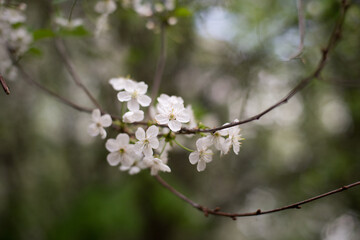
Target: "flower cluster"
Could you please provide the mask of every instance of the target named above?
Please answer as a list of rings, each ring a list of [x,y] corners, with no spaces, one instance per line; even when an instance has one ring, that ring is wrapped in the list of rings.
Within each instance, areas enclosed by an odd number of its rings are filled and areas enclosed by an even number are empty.
[[[114,0],[99,0],[94,7],[95,12],[99,13],[101,15],[97,18],[95,32],[95,36],[99,36],[102,33],[108,30],[109,26],[108,25],[108,18],[110,14],[114,12],[117,8],[117,6]]]
[[[32,36],[26,28],[25,29],[24,23],[26,20],[25,12],[26,8],[26,4],[22,3],[15,7],[9,7],[5,5],[4,1],[0,1],[0,44],[8,47],[15,55],[19,57],[28,51],[29,47],[33,40]],[[6,79],[16,79],[17,72],[6,53],[0,53],[0,72],[8,78]]]
[[[88,131],[91,136],[95,136],[99,135],[104,139],[107,135],[104,128],[114,125],[120,132],[116,138],[111,138],[106,141],[106,149],[110,152],[107,157],[108,163],[112,166],[119,166],[120,170],[129,172],[129,174],[135,174],[144,169],[150,168],[151,175],[156,175],[159,171],[166,172],[172,171],[167,164],[168,160],[168,152],[174,143],[191,152],[189,158],[191,164],[197,164],[197,169],[199,172],[205,170],[206,164],[212,161],[214,153],[211,148],[213,145],[215,149],[220,151],[220,155],[226,154],[233,148],[234,153],[238,155],[242,139],[239,126],[227,127],[228,123],[224,125],[224,129],[208,134],[202,133],[200,138],[196,141],[196,149],[195,151],[181,145],[176,139],[176,135],[181,131],[183,127],[197,129],[198,127],[190,104],[185,109],[184,101],[181,97],[162,94],[158,97],[156,106],[149,109],[149,122],[141,122],[144,118],[144,112],[140,108],[150,106],[152,99],[146,95],[148,87],[144,82],[137,82],[129,78],[119,77],[108,80],[110,84],[117,92],[117,99],[123,103],[123,109],[129,109],[121,117],[113,121],[108,114],[101,115],[101,111],[97,109],[92,112],[92,122],[89,126]],[[137,127],[139,124],[147,127]]]
[[[176,5],[176,1],[174,0],[153,1],[145,0],[135,0],[131,1],[123,1],[123,7],[127,8],[131,8],[140,16],[146,18],[146,27],[150,30],[156,30],[159,25],[159,19],[166,19],[167,25],[175,25],[178,21],[176,17],[172,14],[175,9]]]

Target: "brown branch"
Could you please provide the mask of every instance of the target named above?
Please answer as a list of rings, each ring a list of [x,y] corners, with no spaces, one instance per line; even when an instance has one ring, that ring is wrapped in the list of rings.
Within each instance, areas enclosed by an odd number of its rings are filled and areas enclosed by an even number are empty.
[[[10,94],[10,90],[5,80],[1,74],[0,75],[0,84],[2,85],[4,92],[8,95]]]
[[[289,61],[293,59],[297,58],[302,54],[304,46],[305,29],[305,25],[304,6],[304,0],[297,0],[298,17],[299,35],[300,41],[298,49],[296,53],[291,56],[288,60]]]
[[[16,58],[13,53],[9,47],[7,47],[7,51],[10,58],[14,66],[16,66],[19,71],[23,77],[24,80],[30,84],[34,85],[41,90],[57,99],[64,104],[69,106],[79,111],[86,112],[90,113],[93,110],[88,108],[80,106],[65,98],[55,92],[44,86],[39,82],[34,79],[24,70],[22,66]]]
[[[279,101],[263,111],[251,117],[241,121],[237,122],[233,122],[227,125],[209,129],[192,129],[182,128],[179,133],[184,134],[192,134],[200,132],[213,132],[224,129],[254,121],[259,119],[268,113],[280,106],[286,103],[296,94],[303,89],[314,79],[319,77],[325,65],[328,58],[329,53],[333,50],[336,44],[340,38],[345,17],[348,9],[350,5],[347,0],[341,0],[341,13],[339,18],[336,23],[335,27],[330,37],[327,45],[322,51],[322,55],[316,68],[311,75],[303,79],[285,96]]]
[[[203,206],[193,201],[175,189],[158,175],[156,175],[155,178],[159,183],[170,191],[175,195],[189,204],[193,207],[197,209],[205,214],[205,216],[212,215],[227,217],[231,217],[234,221],[238,217],[248,217],[269,214],[286,210],[293,209],[300,209],[302,205],[312,202],[319,199],[324,198],[329,196],[346,190],[360,185],[360,181],[355,182],[353,183],[325,193],[309,198],[305,200],[281,207],[269,210],[263,211],[260,209],[256,209],[258,210],[252,212],[238,213],[233,213],[220,211],[219,207],[212,209]]]
[[[94,105],[104,113],[100,105],[95,98],[90,92],[85,85],[81,82],[80,78],[74,68],[68,56],[64,43],[59,39],[55,39],[55,45],[56,49],[64,63],[66,68],[67,69],[76,85],[82,89],[89,98]]]

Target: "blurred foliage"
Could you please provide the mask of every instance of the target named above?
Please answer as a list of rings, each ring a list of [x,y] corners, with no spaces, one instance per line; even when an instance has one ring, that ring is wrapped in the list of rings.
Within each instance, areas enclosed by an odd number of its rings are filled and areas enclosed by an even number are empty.
[[[360,190],[356,188],[306,205],[302,209],[235,221],[212,216],[208,218],[164,189],[146,171],[134,177],[110,167],[106,161],[107,152],[103,140],[90,138],[85,131],[91,117],[67,107],[26,83],[18,76],[18,80],[9,83],[11,95],[0,94],[1,109],[0,116],[0,239],[240,239],[325,239],[358,239],[360,235]],[[189,162],[187,153],[176,148],[170,155],[171,174],[163,174],[164,178],[190,198],[209,207],[219,206],[226,211],[253,211],[260,208],[265,210],[295,202],[359,180],[360,164],[360,29],[360,1],[353,1],[340,42],[328,61],[321,78],[314,81],[293,99],[256,122],[243,125],[243,135],[246,139],[238,156],[216,156],[204,172],[199,174]],[[217,126],[236,118],[243,119],[259,112],[280,99],[303,77],[311,73],[320,57],[320,49],[325,46],[339,12],[339,0],[305,1],[306,17],[305,48],[301,58],[289,61],[284,60],[297,50],[298,41],[296,1],[278,0],[247,0],[235,1],[199,0],[195,1],[178,1],[174,12],[178,19],[178,24],[167,28],[167,61],[160,92],[182,96],[187,104],[192,104],[199,121],[208,126]],[[60,12],[68,16],[73,0],[39,1],[27,1],[28,27],[32,29],[35,42],[30,52],[21,59],[21,63],[34,78],[60,94],[84,106],[91,106],[91,102],[72,82],[54,48],[53,36],[64,38],[77,71],[84,82],[109,112],[120,114],[121,105],[107,81],[112,77],[128,75],[151,86],[160,49],[160,37],[158,32],[145,29],[146,20],[138,16],[134,11],[119,4],[116,12],[110,16],[110,30],[96,39],[92,33],[96,18],[93,8],[96,1],[78,1],[73,16],[88,18],[85,27],[69,31],[54,32],[51,27],[52,12]],[[195,142],[185,137],[179,140],[189,147]],[[110,130],[110,137],[116,136],[116,131]]]

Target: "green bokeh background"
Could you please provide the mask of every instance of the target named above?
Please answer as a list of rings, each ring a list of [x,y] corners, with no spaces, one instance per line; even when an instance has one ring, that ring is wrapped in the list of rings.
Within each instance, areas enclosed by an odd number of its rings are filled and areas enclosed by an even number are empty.
[[[0,94],[0,239],[256,239],[325,239],[357,240],[360,235],[360,189],[356,188],[303,206],[301,210],[291,210],[264,216],[234,220],[212,216],[207,217],[167,191],[146,170],[134,177],[109,166],[106,160],[105,140],[88,136],[86,131],[91,119],[89,114],[72,109],[26,83],[20,74],[17,79],[9,82],[11,95]],[[341,40],[328,62],[321,79],[316,79],[296,97],[258,121],[242,125],[242,133],[246,139],[238,156],[233,153],[220,158],[217,153],[205,172],[198,173],[188,160],[188,153],[176,147],[170,154],[171,174],[160,174],[174,187],[197,202],[210,207],[220,206],[224,210],[233,212],[265,210],[296,202],[359,180],[360,174],[360,1],[354,1],[347,15]],[[220,125],[238,118],[243,119],[257,113],[279,100],[300,80],[312,72],[321,55],[320,49],[325,47],[339,13],[340,3],[334,0],[305,1],[306,30],[305,47],[300,59],[286,61],[286,57],[297,51],[298,39],[296,1],[280,0],[200,1],[178,1],[178,24],[167,29],[167,61],[160,92],[184,97],[185,103],[192,105],[199,120],[210,127]],[[145,28],[146,21],[133,11],[118,4],[118,10],[110,16],[110,29],[99,38],[89,35],[62,33],[74,65],[84,83],[110,113],[121,114],[121,105],[108,81],[112,77],[130,75],[134,80],[146,82],[151,87],[160,49],[160,34]],[[83,106],[93,107],[82,91],[71,80],[54,48],[53,39],[49,33],[52,13],[68,15],[73,1],[39,1],[27,1],[27,26],[42,38],[34,43],[33,50],[21,59],[21,64],[33,78],[60,94]],[[93,9],[94,1],[78,1],[73,16],[87,18],[85,29],[92,31],[97,16]],[[195,139],[183,137],[178,140],[190,148],[195,148]],[[116,137],[116,130],[108,130],[109,137]]]

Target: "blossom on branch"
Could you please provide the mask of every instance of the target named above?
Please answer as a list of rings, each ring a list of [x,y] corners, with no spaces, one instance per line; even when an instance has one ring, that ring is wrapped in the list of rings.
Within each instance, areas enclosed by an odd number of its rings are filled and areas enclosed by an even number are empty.
[[[96,136],[100,134],[101,138],[104,139],[106,138],[107,134],[104,128],[107,127],[108,127],[112,124],[112,120],[109,114],[104,114],[106,115],[101,116],[101,113],[99,109],[95,109],[92,113],[92,123],[89,125],[88,129],[88,133],[92,136]]]
[[[123,116],[123,121],[127,123],[132,123],[142,121],[144,118],[144,112],[141,110],[137,110],[135,111],[130,111],[126,112]]]
[[[240,150],[241,143],[240,141],[244,140],[244,139],[240,133],[241,130],[239,126],[235,126],[230,128],[229,128],[218,131],[219,132],[224,136],[228,135],[228,138],[226,139],[224,147],[225,147],[224,153],[226,154],[229,151],[232,145],[235,155],[236,154],[237,156]],[[238,122],[240,120],[236,119],[235,118],[234,122]]]
[[[151,175],[153,176],[158,174],[158,171],[168,172],[172,172],[171,171],[170,167],[165,164],[162,160],[158,158],[155,158],[152,156],[148,157],[145,157],[143,160],[145,164],[149,167],[150,167],[151,171]]]
[[[190,117],[189,113],[185,108],[183,104],[183,101],[181,97],[171,96],[170,98],[167,94],[162,94],[158,99],[157,98],[158,102],[157,109],[158,113],[155,117],[155,120],[160,124],[167,124],[172,131],[176,132],[180,130],[182,125],[182,123],[186,123],[190,121]]]
[[[134,150],[134,145],[128,143],[130,139],[128,135],[124,133],[120,133],[116,138],[117,139],[108,139],[106,143],[106,149],[110,152],[107,157],[107,162],[112,166],[117,166],[120,162],[122,166],[129,167],[129,168],[132,166],[136,159],[141,157]]]
[[[119,101],[122,102],[127,102],[127,106],[129,110],[134,111],[140,110],[139,109],[140,105],[144,107],[145,107],[149,106],[151,102],[151,98],[145,94],[147,91],[148,85],[143,82],[138,82],[140,83],[131,80],[127,80],[124,87],[125,91],[123,91],[119,92],[117,96]]]
[[[191,164],[196,164],[197,162],[197,169],[199,172],[205,170],[206,166],[206,163],[208,163],[212,161],[212,157],[213,153],[212,150],[208,149],[209,145],[209,142],[207,138],[205,137],[198,139],[196,142],[197,151],[190,153],[189,158]]]
[[[151,157],[153,154],[153,150],[151,149],[155,149],[159,147],[159,141],[157,138],[158,132],[159,134],[159,129],[155,125],[151,125],[145,132],[143,128],[139,127],[136,132],[135,135],[136,137],[139,141],[135,143],[135,148],[139,153],[143,153],[146,157]]]

